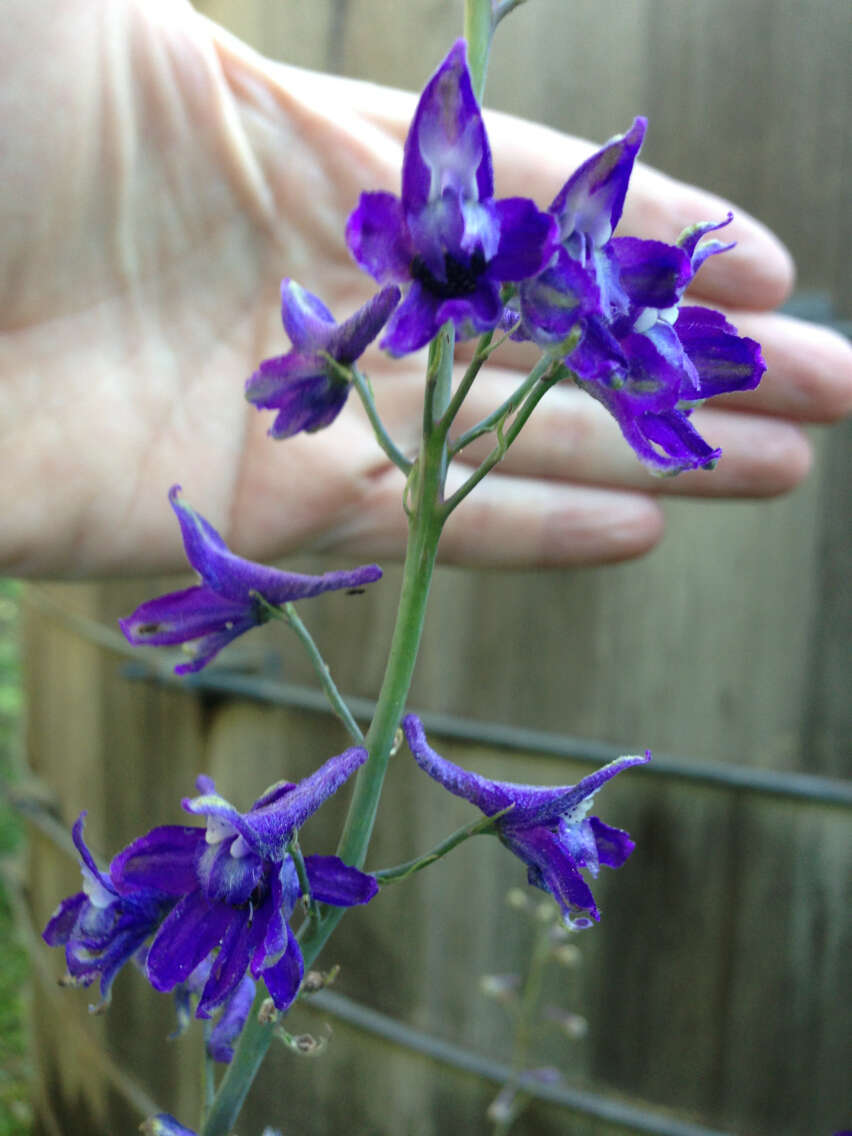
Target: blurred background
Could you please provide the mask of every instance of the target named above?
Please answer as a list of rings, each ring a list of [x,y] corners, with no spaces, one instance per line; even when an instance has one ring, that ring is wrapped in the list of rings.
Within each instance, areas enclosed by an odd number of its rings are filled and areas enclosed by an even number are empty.
[[[639,847],[627,867],[598,881],[603,922],[577,941],[582,961],[549,973],[547,998],[589,1024],[544,1036],[535,1061],[560,1068],[565,1092],[531,1106],[512,1130],[522,1134],[722,1131],[768,1136],[828,1133],[849,1126],[849,795],[838,781],[849,769],[849,426],[820,434],[814,473],[799,491],[775,503],[668,503],[664,545],[640,563],[546,574],[440,571],[410,706],[429,713],[435,746],[451,759],[515,781],[572,782],[609,751],[655,750],[655,765],[608,787],[601,814],[636,837]],[[850,314],[850,20],[846,0],[802,4],[727,0],[531,0],[496,35],[487,103],[602,142],[641,113],[651,119],[643,160],[728,197],[773,226],[800,265],[795,311],[842,326]],[[280,773],[283,746],[293,780],[342,747],[341,731],[296,688],[313,678],[292,649],[282,665],[275,636],[235,651],[205,683],[177,688],[118,656],[99,630],[161,587],[126,582],[29,588],[23,609],[28,752],[41,819],[30,826],[32,924],[40,927],[60,897],[80,887],[77,867],[56,850],[49,816],[67,826],[85,805],[93,845],[108,855],[152,823],[179,822],[178,801],[202,769],[241,807]],[[523,871],[494,841],[473,841],[442,864],[348,918],[323,963],[341,962],[338,1004],[300,1013],[301,1029],[334,1029],[327,1054],[306,1066],[275,1053],[240,1125],[245,1136],[273,1122],[286,1132],[414,1134],[491,1131],[484,1115],[513,1042],[503,1009],[480,993],[481,975],[523,971],[534,924],[504,902]],[[38,964],[32,992],[38,1133],[129,1133],[151,1100],[189,1120],[196,1115],[196,1036],[180,1042],[183,1066],[162,1059],[174,1012],[131,974],[122,975],[108,1016],[89,1020],[86,993],[58,995],[51,982],[63,969],[58,951]],[[405,87],[421,86],[462,28],[460,0],[327,0],[213,0],[198,6],[272,58]],[[370,699],[378,689],[398,576],[391,568],[380,596],[319,598],[309,620],[343,690]],[[401,759],[392,769],[371,866],[400,862],[429,846],[470,815]],[[341,802],[334,801],[304,832],[307,850],[333,842]],[[303,557],[292,566],[317,572],[331,565]],[[262,699],[247,692],[256,677],[264,679]]]

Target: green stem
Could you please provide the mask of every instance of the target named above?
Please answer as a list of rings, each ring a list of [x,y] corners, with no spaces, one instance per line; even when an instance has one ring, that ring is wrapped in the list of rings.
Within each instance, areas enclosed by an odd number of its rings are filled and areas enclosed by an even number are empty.
[[[471,74],[474,92],[481,105],[484,92],[491,41],[494,26],[493,19],[492,0],[465,0],[464,21],[464,34],[468,47],[468,64]]]
[[[287,603],[280,607],[270,604],[259,593],[253,592],[253,597],[263,607],[270,617],[285,622],[295,633],[304,647],[323,688],[324,692],[333,711],[341,720],[350,736],[357,746],[364,745],[364,736],[332,678],[330,669],[321,654],[309,631],[297,613],[293,603]]]
[[[530,389],[526,399],[519,409],[507,431],[503,432],[501,423],[497,424],[498,441],[495,447],[474,472],[444,504],[443,508],[444,520],[449,515],[502,458],[515,440],[537,405],[553,384],[561,378],[564,369],[560,363],[554,363],[550,374],[541,377]]]
[[[402,881],[441,858],[472,836],[492,832],[496,821],[514,806],[510,806],[493,815],[480,817],[457,830],[428,852],[393,868],[378,870],[371,873],[383,885]]]
[[[379,445],[392,462],[407,476],[414,463],[400,451],[391,438],[379,416],[368,380],[354,365],[349,370],[352,382],[361,400]]]
[[[201,1136],[227,1136],[232,1130],[242,1105],[272,1040],[274,1027],[273,1023],[259,1021],[259,1010],[266,997],[266,990],[261,988],[258,992],[230,1063],[201,1130]]]
[[[551,364],[551,359],[543,355],[539,361],[523,382],[506,400],[482,421],[463,434],[449,446],[450,457],[455,456],[467,446],[485,434],[493,431],[499,423],[514,412],[533,388],[544,375]]]
[[[308,920],[313,921],[319,919],[319,908],[312,894],[306,867],[299,842],[297,833],[293,833],[287,849],[293,861],[303,898],[307,903]]]
[[[457,389],[452,396],[441,421],[441,426],[445,433],[448,431],[479,372],[490,355],[490,346],[493,336],[493,332],[489,332],[480,337],[475,354],[464,375]]]
[[[374,716],[365,740],[369,758],[358,774],[347,818],[337,852],[346,863],[360,867],[365,860],[393,742],[409,690],[418,651],[443,518],[442,504],[447,456],[445,434],[435,427],[450,401],[454,338],[451,325],[444,327],[430,350],[422,444],[417,465],[410,477],[410,494],[414,503],[409,516],[409,534],[399,606],[386,669]],[[265,994],[260,990],[200,1136],[228,1136],[273,1038],[274,1024],[257,1020]],[[300,943],[305,969],[309,969],[347,909],[334,907],[317,919],[307,920]]]
[[[505,1136],[525,1107],[528,1098],[517,1091],[530,1062],[530,1048],[534,1033],[536,1014],[541,996],[544,976],[552,948],[551,937],[551,922],[539,926],[535,940],[532,955],[517,1014],[511,1066],[512,1074],[504,1086],[507,1098],[512,1101],[509,1115],[495,1122],[492,1136]]]
[[[202,1104],[201,1121],[203,1126],[215,1098],[216,1087],[215,1082],[215,1069],[213,1059],[210,1055],[208,1047],[213,1025],[212,1021],[206,1019],[203,1024],[204,1048],[202,1067]]]

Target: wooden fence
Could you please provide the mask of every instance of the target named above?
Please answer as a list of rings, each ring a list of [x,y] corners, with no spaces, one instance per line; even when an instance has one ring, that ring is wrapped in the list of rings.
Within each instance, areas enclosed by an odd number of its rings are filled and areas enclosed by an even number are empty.
[[[447,716],[433,732],[446,756],[513,780],[565,783],[584,772],[582,736],[660,754],[659,768],[630,775],[607,790],[605,817],[634,833],[639,848],[627,866],[598,884],[604,921],[580,940],[583,968],[552,994],[590,1020],[586,1040],[554,1041],[544,1060],[562,1067],[574,1096],[535,1103],[514,1130],[520,1135],[697,1132],[697,1126],[758,1136],[815,1136],[849,1126],[849,796],[832,781],[848,764],[849,700],[841,677],[848,646],[848,600],[843,593],[850,452],[839,429],[820,442],[815,472],[799,492],[771,504],[670,503],[665,544],[643,562],[595,570],[545,573],[439,572],[410,706]],[[651,116],[646,160],[729,196],[776,227],[798,256],[802,284],[848,300],[849,185],[849,11],[843,0],[801,5],[725,0],[531,0],[496,43],[489,82],[489,103],[600,140],[623,128],[638,111]],[[345,1018],[348,1001],[298,1013],[305,1029],[334,1028],[326,1056],[304,1065],[282,1051],[270,1060],[238,1131],[251,1136],[272,1122],[288,1133],[420,1135],[485,1132],[492,1066],[467,1063],[453,1046],[500,1063],[508,1058],[511,1040],[500,1012],[477,992],[479,975],[518,968],[528,947],[525,924],[503,903],[505,889],[523,879],[520,869],[493,841],[473,841],[444,863],[351,916],[324,960],[343,964],[336,993],[384,1016]],[[149,582],[49,586],[33,594],[27,620],[28,742],[33,769],[54,789],[67,823],[85,806],[93,846],[109,854],[151,824],[180,821],[177,803],[202,769],[246,806],[254,790],[281,776],[281,750],[294,780],[345,743],[330,717],[292,704],[290,684],[311,682],[292,650],[278,672],[264,640],[236,658],[264,666],[266,702],[214,684],[198,689],[128,677],[125,662],[54,608],[108,625],[158,588]],[[116,1136],[135,1129],[146,1095],[191,1123],[196,1111],[195,1040],[165,1043],[174,1025],[171,1003],[127,973],[106,1016],[86,1019],[85,997],[37,983],[33,1014],[38,1063],[38,1132]],[[460,29],[459,0],[210,1],[204,9],[272,56],[409,87],[422,81]],[[326,595],[312,605],[311,623],[343,690],[368,699],[377,689],[398,575],[392,568],[381,587],[354,601]],[[393,766],[371,864],[395,863],[415,854],[470,816],[401,757]],[[36,826],[32,844],[33,917],[42,923],[60,897],[80,886],[77,870]],[[341,807],[335,800],[306,828],[306,845],[332,842]],[[59,955],[38,966],[60,974]]]

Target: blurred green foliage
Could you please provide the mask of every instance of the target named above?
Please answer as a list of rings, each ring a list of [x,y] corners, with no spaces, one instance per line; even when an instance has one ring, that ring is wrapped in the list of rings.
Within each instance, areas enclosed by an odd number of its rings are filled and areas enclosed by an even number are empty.
[[[18,876],[17,863],[21,848],[22,824],[8,803],[5,788],[14,780],[19,760],[22,696],[18,642],[18,611],[19,585],[12,581],[0,579],[0,790],[0,877],[0,1136],[27,1136],[31,1131],[31,1112],[29,1102],[29,1072],[25,1024],[29,969],[25,952],[15,933],[12,907],[6,886]]]

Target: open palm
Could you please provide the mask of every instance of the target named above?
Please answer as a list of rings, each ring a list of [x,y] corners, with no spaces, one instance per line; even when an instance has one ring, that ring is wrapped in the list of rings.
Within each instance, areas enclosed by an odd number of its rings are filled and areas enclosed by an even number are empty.
[[[179,539],[165,497],[175,481],[244,556],[267,559],[300,548],[341,548],[349,558],[395,554],[402,546],[401,474],[385,460],[354,397],[330,431],[275,443],[264,434],[272,419],[244,403],[242,384],[261,358],[288,350],[277,313],[281,276],[296,277],[343,319],[375,289],[351,262],[343,240],[344,222],[362,188],[398,188],[401,145],[413,105],[409,95],[276,65],[260,58],[179,0],[56,1],[33,7],[13,0],[1,31],[3,149],[0,153],[0,456],[4,485],[0,561],[12,573],[72,575],[167,568],[181,564]],[[702,415],[704,436],[727,451],[717,471],[655,482],[642,470],[599,405],[567,387],[552,391],[502,468],[464,503],[446,533],[445,554],[456,561],[506,564],[591,562],[638,554],[655,544],[661,529],[655,495],[661,491],[724,495],[771,494],[793,486],[808,468],[808,445],[791,421],[829,420],[843,413],[852,395],[848,348],[826,332],[763,311],[782,299],[791,281],[790,261],[757,223],[737,219],[738,250],[709,262],[698,278],[704,301],[727,308],[743,333],[762,340],[771,370],[760,390]],[[500,195],[523,192],[546,205],[589,146],[496,115],[489,120]],[[724,215],[725,203],[639,167],[624,229],[671,240],[687,222]],[[422,392],[422,359],[391,361],[376,353],[365,358],[384,418],[401,449],[416,447]],[[515,347],[501,353],[474,388],[467,420],[487,414],[509,392],[529,359]]]

